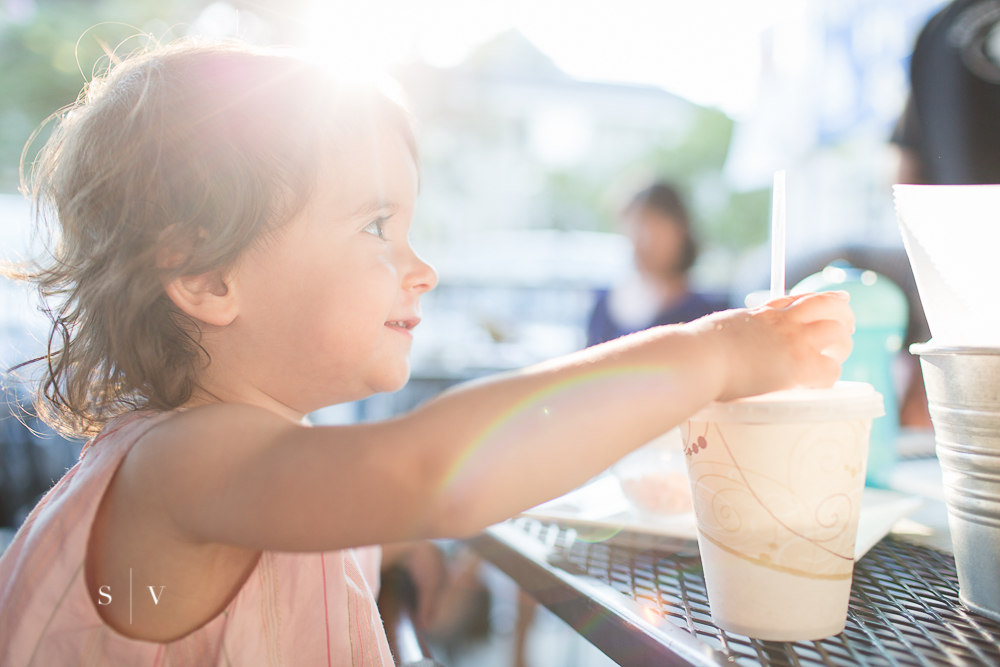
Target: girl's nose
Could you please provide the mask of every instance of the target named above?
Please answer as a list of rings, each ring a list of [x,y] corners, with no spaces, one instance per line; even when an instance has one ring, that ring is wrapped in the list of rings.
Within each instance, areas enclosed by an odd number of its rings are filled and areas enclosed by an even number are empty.
[[[424,293],[433,289],[438,284],[438,276],[434,268],[420,257],[416,252],[411,249],[412,257],[412,263],[406,277],[406,288],[420,293]]]

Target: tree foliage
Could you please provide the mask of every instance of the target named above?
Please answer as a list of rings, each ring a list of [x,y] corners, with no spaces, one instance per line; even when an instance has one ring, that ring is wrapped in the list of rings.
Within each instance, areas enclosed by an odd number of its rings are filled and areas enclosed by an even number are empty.
[[[87,81],[108,62],[108,53],[124,54],[146,47],[149,42],[163,37],[172,22],[191,21],[203,3],[193,0],[97,0],[89,2],[75,2],[67,0],[45,0],[33,3],[29,0],[7,1],[0,19],[0,157],[0,191],[11,192],[17,190],[19,158],[29,136],[52,113],[74,101]],[[28,150],[29,159],[38,150],[45,135],[45,131]]]

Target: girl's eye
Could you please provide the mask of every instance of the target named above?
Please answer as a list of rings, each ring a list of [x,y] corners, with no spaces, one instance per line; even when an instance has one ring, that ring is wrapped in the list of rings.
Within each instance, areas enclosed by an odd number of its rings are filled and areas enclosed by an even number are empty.
[[[384,218],[377,218],[369,223],[363,230],[374,235],[381,239],[384,238],[384,232],[383,225],[386,219]]]

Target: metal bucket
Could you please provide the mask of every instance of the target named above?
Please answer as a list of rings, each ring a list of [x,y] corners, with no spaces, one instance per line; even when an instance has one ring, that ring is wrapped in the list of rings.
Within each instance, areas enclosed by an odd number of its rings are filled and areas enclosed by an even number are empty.
[[[911,352],[920,356],[931,416],[935,432],[936,446],[943,473],[944,488],[962,602],[973,611],[1000,622],[1000,348],[944,347],[923,344],[910,346]]]

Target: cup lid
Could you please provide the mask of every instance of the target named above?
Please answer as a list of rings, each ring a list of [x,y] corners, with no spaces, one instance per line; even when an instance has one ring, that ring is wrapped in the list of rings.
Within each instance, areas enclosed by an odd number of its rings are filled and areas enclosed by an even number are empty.
[[[760,423],[832,421],[873,418],[885,415],[882,395],[874,390],[871,384],[860,382],[839,381],[831,388],[820,389],[804,388],[784,390],[727,402],[713,402],[688,419],[692,421]]]

